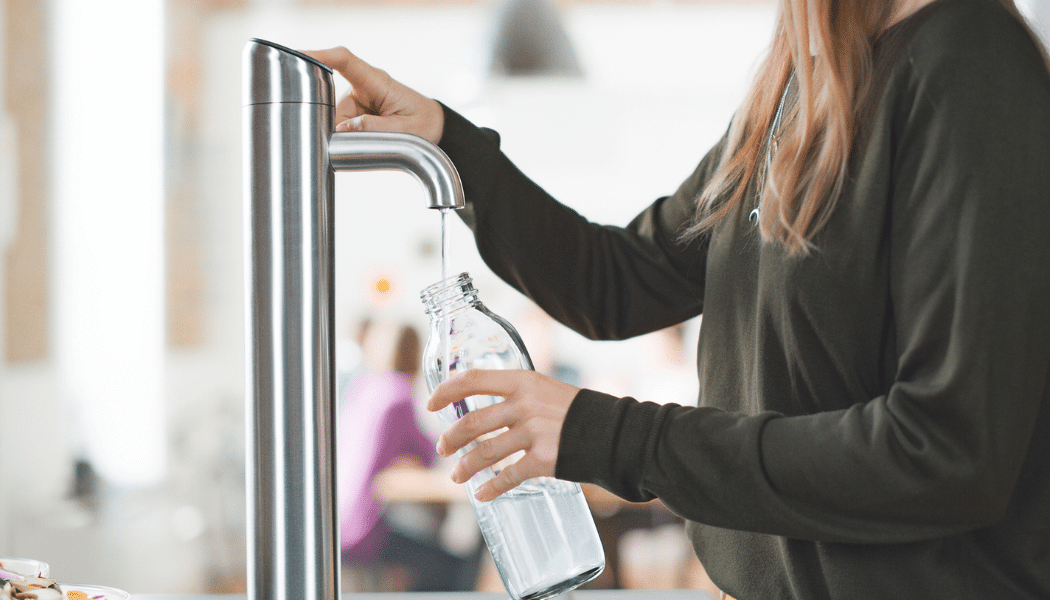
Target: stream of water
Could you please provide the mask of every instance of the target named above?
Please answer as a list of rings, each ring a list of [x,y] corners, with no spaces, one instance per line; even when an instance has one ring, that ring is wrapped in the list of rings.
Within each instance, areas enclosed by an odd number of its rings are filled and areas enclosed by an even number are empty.
[[[451,266],[451,237],[450,224],[451,208],[440,208],[441,224],[441,281],[445,283],[450,276]],[[441,326],[442,336],[442,357],[441,361],[442,367],[442,382],[450,377],[451,358],[450,321],[448,314],[443,314]]]

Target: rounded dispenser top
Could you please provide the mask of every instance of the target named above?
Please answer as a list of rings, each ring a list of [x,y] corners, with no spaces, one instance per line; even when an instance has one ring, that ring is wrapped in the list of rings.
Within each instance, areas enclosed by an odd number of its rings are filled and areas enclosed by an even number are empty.
[[[253,38],[246,45],[243,52],[244,106],[259,104],[282,103],[308,103],[334,105],[334,92],[333,71],[322,63],[304,54],[269,41]]]

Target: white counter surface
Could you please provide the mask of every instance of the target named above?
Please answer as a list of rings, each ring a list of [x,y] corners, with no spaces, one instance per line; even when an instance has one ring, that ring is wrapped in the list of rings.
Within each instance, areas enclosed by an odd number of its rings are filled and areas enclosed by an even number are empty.
[[[706,591],[698,590],[579,590],[557,597],[552,600],[713,600]],[[347,593],[342,595],[342,600],[508,600],[506,593],[478,592],[418,592],[416,593]],[[187,595],[133,594],[131,600],[247,600],[246,594]]]

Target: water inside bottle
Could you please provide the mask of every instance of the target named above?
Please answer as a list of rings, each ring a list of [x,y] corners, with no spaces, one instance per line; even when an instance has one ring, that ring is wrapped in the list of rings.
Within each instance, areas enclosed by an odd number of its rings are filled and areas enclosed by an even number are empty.
[[[598,575],[604,565],[604,555],[600,545],[577,544],[573,542],[595,535],[587,503],[574,485],[551,478],[535,478],[489,502],[472,501],[480,527],[500,576],[512,597],[524,600],[538,600],[551,597],[574,588]]]

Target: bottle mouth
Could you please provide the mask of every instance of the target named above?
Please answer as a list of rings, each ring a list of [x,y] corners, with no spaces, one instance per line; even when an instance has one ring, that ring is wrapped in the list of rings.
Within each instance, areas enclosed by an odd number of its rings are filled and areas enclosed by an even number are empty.
[[[472,280],[468,272],[461,272],[460,274],[437,282],[426,287],[420,293],[421,298],[432,296],[444,289],[463,281],[469,284]]]
[[[477,301],[477,291],[472,284],[472,279],[468,272],[463,272],[458,275],[442,280],[423,289],[420,293],[420,297],[424,305],[425,314],[444,311],[460,303],[471,303]]]

